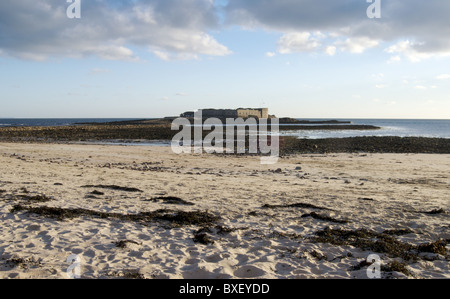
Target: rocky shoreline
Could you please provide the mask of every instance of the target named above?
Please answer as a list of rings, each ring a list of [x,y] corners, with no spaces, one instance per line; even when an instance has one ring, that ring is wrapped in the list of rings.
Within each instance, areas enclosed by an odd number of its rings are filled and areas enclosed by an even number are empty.
[[[281,151],[285,154],[312,153],[400,153],[445,154],[450,154],[450,139],[438,138],[412,137],[395,137],[388,136],[384,137],[363,137],[341,138],[315,139],[284,138],[281,144]]]
[[[52,127],[6,127],[0,128],[0,142],[50,143],[95,142],[105,142],[122,143],[139,142],[170,141],[178,131],[171,131],[170,121],[166,119],[119,122],[99,124],[86,124]],[[308,153],[361,152],[372,153],[432,153],[445,154],[450,153],[450,139],[415,137],[365,137],[343,138],[313,139],[300,139],[293,137],[281,137],[281,154]],[[378,127],[342,124],[310,125],[304,126],[296,124],[280,126],[280,130],[361,130],[374,130]],[[205,137],[210,131],[203,131]]]

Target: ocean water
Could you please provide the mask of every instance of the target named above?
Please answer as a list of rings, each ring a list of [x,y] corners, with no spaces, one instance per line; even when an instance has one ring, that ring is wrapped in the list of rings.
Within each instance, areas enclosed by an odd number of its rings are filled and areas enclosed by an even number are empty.
[[[40,118],[24,119],[14,118],[12,119],[0,118],[0,127],[22,127],[29,126],[33,127],[38,126],[64,126],[83,123],[99,123],[119,121],[132,120],[136,120],[129,118],[71,118]]]
[[[353,124],[358,125],[373,125],[382,128],[379,130],[309,130],[305,129],[290,131],[282,131],[280,135],[296,136],[300,138],[318,139],[323,138],[339,138],[365,136],[388,136],[411,137],[423,137],[446,138],[450,138],[450,120],[422,120],[390,119],[336,119],[342,121],[349,121]],[[98,119],[86,118],[56,119],[0,119],[0,127],[13,126],[63,126],[89,122],[90,123],[98,123],[129,120],[137,120],[130,118],[96,118]],[[299,119],[312,121],[319,120],[330,120],[328,119]]]
[[[351,124],[358,125],[372,125],[382,128],[378,130],[341,130],[337,131],[331,130],[301,130],[282,132],[282,135],[296,136],[300,138],[318,139],[323,138],[341,138],[367,136],[387,136],[410,137],[450,138],[450,120],[426,120],[386,119],[337,119],[341,121],[351,121]],[[326,119],[307,119],[310,120],[328,120]]]

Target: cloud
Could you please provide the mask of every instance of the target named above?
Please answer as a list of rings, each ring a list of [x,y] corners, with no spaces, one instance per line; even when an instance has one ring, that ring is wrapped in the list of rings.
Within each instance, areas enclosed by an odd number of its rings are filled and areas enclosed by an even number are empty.
[[[278,43],[278,52],[282,54],[286,54],[298,52],[310,52],[314,51],[321,46],[320,42],[318,37],[308,32],[291,32],[293,33],[284,34],[280,39]]]
[[[361,0],[348,0],[344,1],[328,0],[285,0],[281,1],[263,0],[256,1],[250,0],[228,0],[227,11],[229,25],[239,25],[246,28],[261,28],[265,30],[287,34],[291,32],[298,32],[303,34],[304,39],[293,45],[290,52],[299,51],[310,52],[312,48],[323,50],[329,54],[332,45],[340,50],[355,53],[362,53],[366,50],[388,43],[388,52],[394,54],[391,62],[398,61],[400,57],[404,56],[411,61],[416,62],[433,57],[448,56],[450,52],[450,1],[432,0],[427,1],[417,0],[396,0],[382,1],[382,19],[369,19],[366,14],[367,8],[371,4]],[[307,40],[305,32],[311,33],[319,31],[328,36],[327,40],[321,39],[322,47],[316,47]]]
[[[431,54],[429,53],[424,52],[420,52],[415,49],[415,44],[412,42],[408,40],[404,40],[397,43],[387,48],[385,51],[391,54],[400,54],[404,56],[412,62],[418,62],[422,60],[427,59],[431,57]],[[391,56],[391,60],[399,60],[400,57],[401,56],[397,55],[392,57],[399,57],[397,58],[392,58]]]
[[[360,54],[366,51],[367,49],[375,47],[379,45],[379,41],[371,39],[372,38],[366,37],[358,37],[354,38],[348,38],[343,42],[338,42],[337,45],[339,45],[341,50],[346,51],[352,53]]]
[[[388,62],[397,62],[405,58],[412,62],[419,62],[429,58],[450,56],[450,1],[434,0],[396,0],[382,1],[382,19],[369,19],[366,14],[369,3],[363,0],[347,0],[343,1],[329,0],[228,0],[224,1],[210,0],[130,0],[116,1],[97,0],[81,1],[82,19],[68,19],[65,12],[69,4],[63,0],[16,0],[12,1],[0,1],[0,55],[40,61],[55,57],[85,58],[93,56],[108,60],[139,60],[136,49],[145,49],[164,61],[198,59],[204,56],[223,56],[233,54],[229,48],[217,40],[212,33],[235,27],[259,29],[280,34],[277,52],[281,54],[298,53],[321,53],[332,56],[339,52],[361,54],[370,49],[382,48],[392,56]]]
[[[266,55],[268,57],[272,57],[276,56],[276,53],[274,52],[267,52]]]
[[[442,74],[437,76],[436,75],[436,79],[441,80],[445,80],[450,79],[450,74]]]
[[[138,47],[148,49],[162,59],[189,59],[196,58],[200,55],[219,56],[227,55],[232,52],[207,32],[218,27],[218,18],[212,0],[139,0],[117,1],[89,0],[81,2],[82,19],[68,19],[66,13],[68,5],[66,1],[56,0],[39,1],[29,0],[0,1],[0,54],[25,59],[41,61],[53,57],[63,57],[80,58],[94,56],[108,60],[138,60],[133,49]]]
[[[326,51],[324,52],[330,56],[334,56],[336,52],[337,48],[334,46],[327,46],[324,51]]]

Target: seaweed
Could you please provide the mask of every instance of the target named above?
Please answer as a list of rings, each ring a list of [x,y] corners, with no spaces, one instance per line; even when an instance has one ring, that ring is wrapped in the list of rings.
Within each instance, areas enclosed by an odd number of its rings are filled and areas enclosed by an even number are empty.
[[[399,272],[404,274],[407,276],[408,276],[412,275],[410,271],[408,270],[407,265],[405,262],[400,262],[395,260],[385,265],[381,265],[381,270],[385,272]]]
[[[312,213],[302,215],[301,217],[303,218],[307,217],[311,217],[315,219],[321,220],[328,221],[336,223],[340,223],[342,224],[349,223],[349,221],[347,220],[341,220],[337,219],[324,215],[317,214],[316,212],[310,212]]]
[[[446,256],[445,255],[447,254],[446,245],[449,243],[448,240],[439,240],[437,241],[418,245],[417,247],[417,251],[420,252],[425,252],[438,254]]]
[[[422,213],[430,215],[445,214],[446,214],[446,211],[444,209],[440,208],[441,209],[434,209],[430,211],[423,211]]]
[[[145,192],[141,190],[136,188],[128,187],[124,187],[116,185],[85,185],[80,187],[85,188],[98,188],[115,190],[119,191],[132,192]]]
[[[138,245],[139,245],[141,244],[135,241],[129,240],[121,240],[113,243],[117,246],[116,247],[124,249],[125,248],[127,248],[127,244],[130,243]]]
[[[144,274],[139,273],[139,270],[125,270],[121,271],[111,271],[106,274],[107,276],[112,277],[120,278],[125,279],[145,279],[145,278]]]
[[[350,245],[365,250],[375,252],[384,253],[407,260],[415,259],[416,255],[411,252],[413,246],[409,244],[398,241],[393,237],[387,234],[381,234],[365,229],[361,229],[353,231],[349,230],[333,229],[328,227],[323,230],[316,232],[316,237],[311,238],[313,241],[321,243],[328,243],[334,245]]]
[[[328,208],[316,206],[312,204],[306,203],[293,203],[295,204],[281,205],[274,205],[266,204],[261,207],[264,208],[268,208],[272,209],[279,208],[306,208],[323,210],[327,210],[331,211],[333,210]]]
[[[165,204],[184,205],[196,205],[193,203],[189,202],[177,197],[169,196],[165,197],[163,196],[159,196],[161,197],[156,197],[151,199],[145,200],[144,201],[156,202],[161,201]]]
[[[417,245],[417,246],[402,242],[395,239],[392,235],[399,232],[391,233],[379,233],[364,229],[354,230],[356,231],[337,229],[331,229],[328,227],[323,230],[315,233],[316,236],[311,238],[313,242],[323,243],[327,243],[340,246],[347,245],[353,246],[363,250],[381,253],[385,253],[393,257],[399,257],[405,260],[412,260],[414,261],[419,259],[419,253],[424,252],[437,253],[435,254],[447,255],[446,245],[448,244],[448,240],[440,240],[435,242]]]
[[[126,221],[141,222],[145,223],[159,221],[167,221],[172,224],[177,226],[190,225],[202,225],[211,224],[219,220],[220,218],[207,212],[197,211],[187,212],[183,211],[161,210],[150,212],[144,212],[136,214],[126,214],[102,212],[78,208],[79,209],[69,209],[43,206],[39,207],[32,207],[21,205],[15,205],[11,210],[12,213],[23,211],[59,220],[71,219],[81,217],[90,217],[108,219],[116,219]]]
[[[168,221],[176,225],[191,225],[198,224],[196,225],[205,224],[211,224],[219,220],[219,217],[213,215],[207,212],[195,211],[197,212],[174,211],[164,213],[157,213],[157,215],[154,215],[154,218],[160,220]]]
[[[193,241],[196,243],[200,243],[205,245],[214,244],[214,240],[206,233],[212,231],[208,228],[202,228],[194,232],[194,236]]]
[[[313,250],[310,252],[311,256],[312,256],[318,260],[319,261],[325,260],[326,262],[328,259],[329,258],[325,255],[322,255],[322,254],[314,250]]]
[[[385,265],[381,265],[381,269],[380,270],[384,272],[399,272],[404,274],[408,276],[412,275],[410,271],[407,268],[407,264],[404,262],[399,262],[395,260]],[[349,271],[357,271],[362,269],[363,268],[371,266],[374,262],[369,262],[366,260],[364,260],[359,263],[349,268]]]
[[[44,195],[37,195],[33,196],[27,195],[19,195],[19,198],[34,202],[45,202],[52,201],[53,199]]]
[[[373,198],[363,197],[362,198],[358,198],[358,200],[367,201],[374,201],[374,199]]]
[[[104,195],[104,193],[97,190],[95,190],[91,192],[88,194],[95,195]]]
[[[7,260],[6,259],[6,264],[10,266],[11,267],[19,267],[23,269],[28,269],[31,267],[41,267],[41,259],[37,260],[33,257],[29,258],[13,257],[12,257]]]
[[[396,236],[400,236],[412,233],[414,233],[415,232],[408,228],[404,229],[399,229],[387,230],[383,231],[383,234],[391,235]]]

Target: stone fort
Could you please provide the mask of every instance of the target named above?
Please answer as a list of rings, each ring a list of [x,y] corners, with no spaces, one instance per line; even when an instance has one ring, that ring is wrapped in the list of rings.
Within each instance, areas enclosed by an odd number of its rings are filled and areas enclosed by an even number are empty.
[[[221,119],[230,118],[249,118],[251,117],[259,119],[266,119],[271,117],[268,112],[268,108],[240,108],[236,109],[202,109],[202,118],[217,118]],[[195,113],[192,111],[181,114],[181,117],[187,117],[185,118],[194,117]]]

